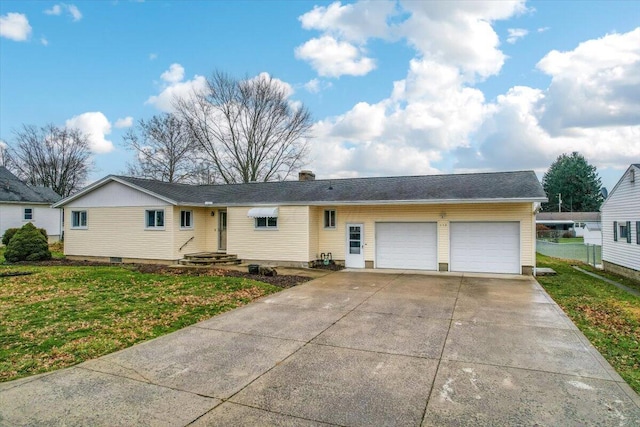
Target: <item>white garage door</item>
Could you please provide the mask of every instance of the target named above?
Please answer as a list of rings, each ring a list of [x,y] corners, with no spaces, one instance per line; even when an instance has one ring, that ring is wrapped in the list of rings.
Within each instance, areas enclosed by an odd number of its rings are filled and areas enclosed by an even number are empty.
[[[437,270],[437,230],[436,223],[376,223],[376,268],[416,269]]]
[[[450,270],[460,272],[516,273],[520,275],[520,228],[518,222],[451,222],[450,227]]]

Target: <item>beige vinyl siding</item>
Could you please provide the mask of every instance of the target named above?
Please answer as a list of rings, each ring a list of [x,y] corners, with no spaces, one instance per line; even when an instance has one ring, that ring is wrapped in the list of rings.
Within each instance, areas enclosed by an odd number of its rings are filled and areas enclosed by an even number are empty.
[[[65,242],[64,249],[66,255],[102,257],[114,257],[163,260],[172,260],[176,259],[173,252],[174,239],[173,230],[175,221],[172,206],[148,206],[144,207],[109,207],[91,208],[65,207]],[[146,209],[165,209],[165,230],[149,230],[145,228],[145,213]],[[87,210],[87,229],[71,229],[71,212],[77,210]]]
[[[337,226],[335,230],[324,230],[321,220],[318,224],[319,236],[319,243],[318,252],[332,252],[334,259],[344,260],[345,254],[345,223],[364,223],[364,252],[366,261],[375,261],[375,222],[384,222],[413,221],[420,222],[438,222],[438,263],[449,263],[449,221],[520,221],[521,251],[521,265],[533,266],[535,261],[533,203],[497,203],[495,204],[421,205],[348,206],[336,206]]]
[[[215,247],[210,245],[211,240],[208,235],[215,232],[209,230],[210,222],[210,213],[211,209],[183,207],[173,207],[173,232],[175,236],[174,241],[173,258],[178,259],[183,258],[184,254],[211,251],[215,251]],[[181,229],[180,225],[181,219],[181,211],[188,210],[192,211],[193,228],[189,229]],[[188,244],[184,244],[192,237],[195,237]],[[182,251],[179,247],[185,245]]]
[[[610,194],[608,198],[601,208],[602,214],[602,260],[635,270],[640,270],[640,246],[636,242],[636,221],[640,221],[640,169],[631,166]],[[630,220],[631,243],[628,243],[626,238],[622,238],[618,233],[618,240],[614,242],[613,223],[617,222],[618,227],[626,222]],[[630,182],[630,168],[635,168],[635,182]]]
[[[255,219],[246,216],[251,207],[228,207],[227,226],[227,252],[238,255],[240,259],[283,261],[308,262],[310,253],[309,242],[309,206],[279,206],[278,229],[255,229]]]
[[[309,207],[309,260],[319,259],[318,247],[319,243],[319,227],[316,226],[319,222],[322,226],[324,219],[324,210],[317,207]]]

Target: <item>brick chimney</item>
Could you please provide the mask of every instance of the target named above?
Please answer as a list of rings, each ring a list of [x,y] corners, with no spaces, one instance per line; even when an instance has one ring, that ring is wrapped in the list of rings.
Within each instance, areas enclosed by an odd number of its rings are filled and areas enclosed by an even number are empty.
[[[315,179],[315,175],[312,171],[308,170],[303,170],[299,172],[299,181],[314,181]]]

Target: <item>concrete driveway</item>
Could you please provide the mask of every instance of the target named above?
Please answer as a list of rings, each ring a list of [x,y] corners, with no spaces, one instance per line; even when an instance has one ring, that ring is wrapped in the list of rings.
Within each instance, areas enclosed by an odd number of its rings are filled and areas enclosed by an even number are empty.
[[[520,277],[477,277],[443,274],[408,274],[399,273],[343,272],[332,274],[166,336],[64,370],[7,383],[0,384],[0,425],[252,425],[310,426],[327,425],[357,426],[364,425],[440,426],[481,425],[640,425],[640,400],[592,346],[533,279]]]

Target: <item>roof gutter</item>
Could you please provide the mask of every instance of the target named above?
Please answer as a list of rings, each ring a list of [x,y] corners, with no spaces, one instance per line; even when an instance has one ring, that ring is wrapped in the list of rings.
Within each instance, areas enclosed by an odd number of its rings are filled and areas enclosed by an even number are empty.
[[[200,203],[182,202],[177,202],[176,205],[181,206],[212,207],[228,207],[285,205],[292,206],[353,206],[376,205],[428,205],[451,204],[485,204],[490,203],[494,204],[503,203],[523,203],[546,202],[547,198],[540,197],[538,198],[479,199],[431,199],[409,200],[377,200],[355,201],[330,201],[332,200],[302,202],[282,201],[277,202],[273,201],[265,202],[217,203],[211,202]]]

